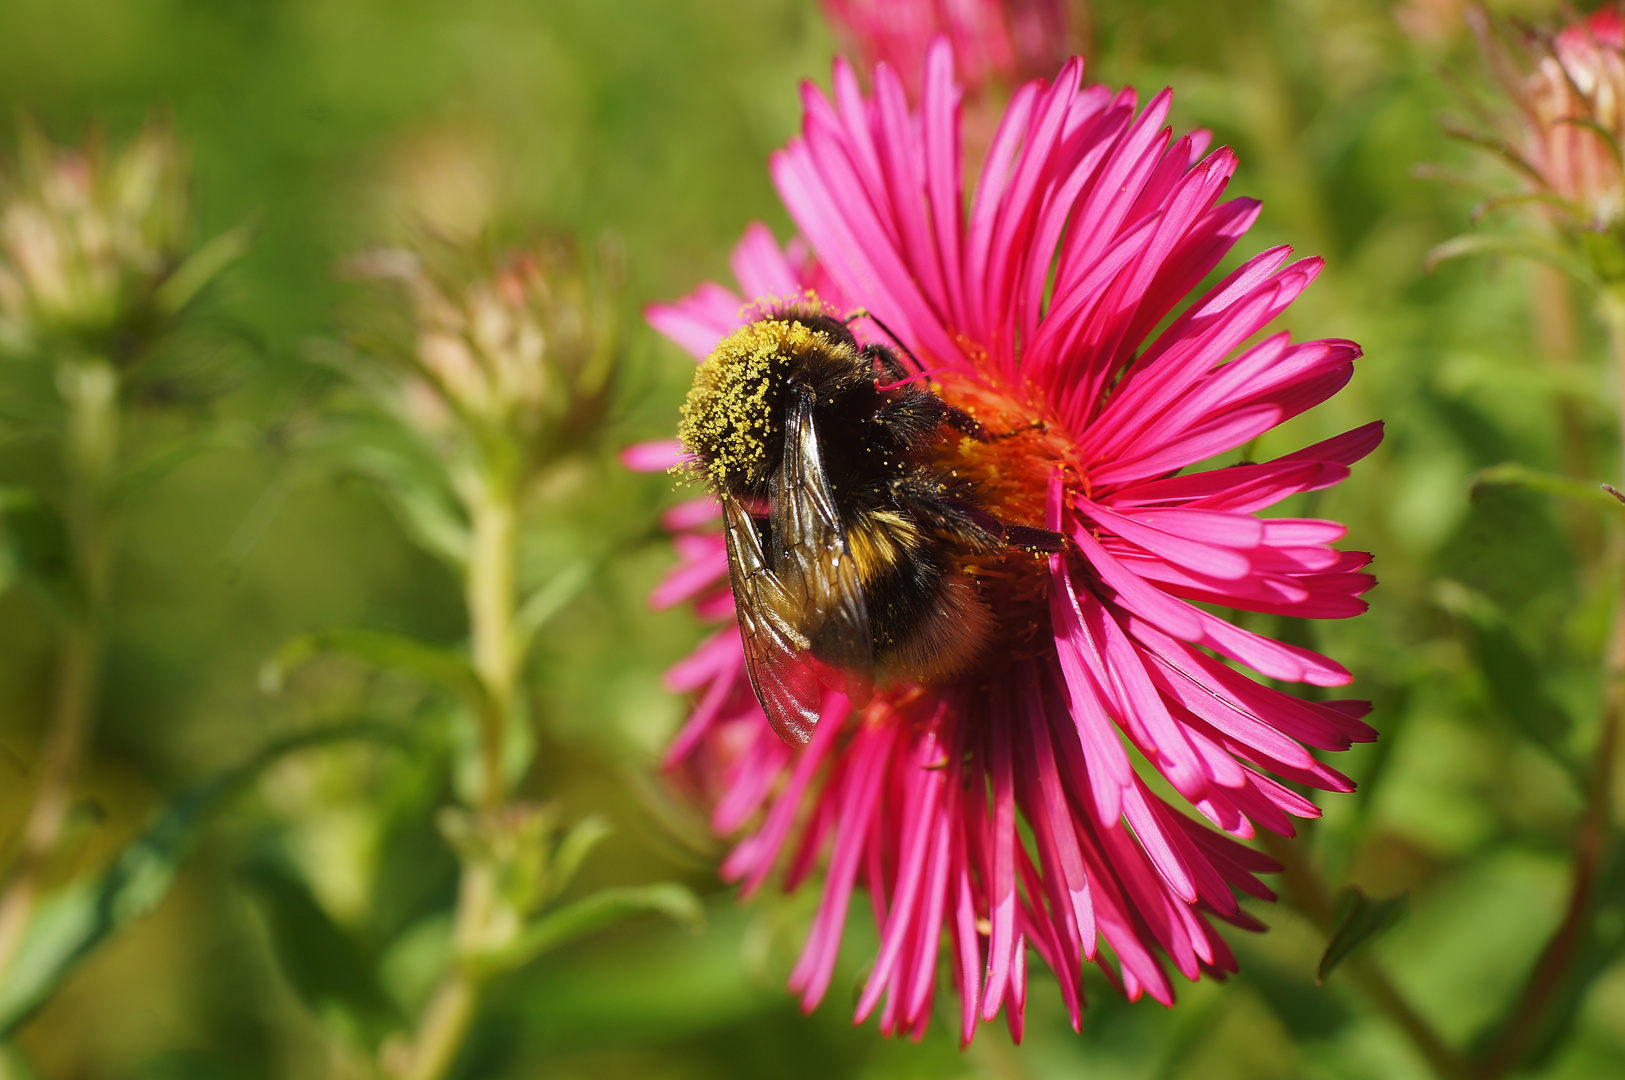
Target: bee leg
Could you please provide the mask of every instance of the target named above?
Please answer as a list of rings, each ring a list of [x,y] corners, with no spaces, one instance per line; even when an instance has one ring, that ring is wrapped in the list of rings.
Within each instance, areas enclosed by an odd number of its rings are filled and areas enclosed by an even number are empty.
[[[930,392],[911,387],[904,387],[875,412],[873,420],[903,447],[916,448],[935,443],[940,437],[938,433],[950,406]]]
[[[989,538],[993,543],[982,542],[979,550],[996,550],[1000,547],[1015,548],[1037,556],[1067,551],[1069,542],[1064,534],[1041,528],[1007,523],[977,507],[950,499],[948,503],[963,522],[969,525],[976,535],[972,538],[965,537],[966,530],[962,527],[956,533],[963,544],[969,539]]]
[[[910,373],[906,370],[891,349],[877,343],[872,343],[862,347],[860,354],[879,367],[881,373],[892,384],[906,383],[911,377]]]
[[[996,433],[990,432],[971,415],[956,406],[947,405],[944,421],[951,426],[965,435],[979,442],[988,442],[1001,440],[1034,431],[1043,432],[1047,430],[1043,421],[1038,420],[1006,432]]]
[[[1068,551],[1069,540],[1064,534],[1041,528],[1001,523],[1003,530],[1005,544],[1032,554],[1053,554]]]
[[[1064,534],[1043,528],[1007,523],[970,502],[955,497],[923,476],[894,482],[893,497],[906,504],[918,519],[929,524],[939,535],[948,537],[973,550],[992,553],[1002,547],[1019,549],[1032,554],[1052,554],[1069,550],[1069,540]]]
[[[978,507],[955,496],[942,479],[922,468],[890,481],[887,486],[889,498],[893,505],[903,510],[926,531],[974,552],[989,553],[998,551],[1004,544],[1002,523]]]
[[[1014,548],[1038,555],[1067,552],[1071,543],[1064,534],[1043,528],[1006,523],[973,503],[956,496],[940,478],[923,469],[888,482],[888,494],[893,504],[908,511],[911,517],[930,532],[974,552],[991,554],[1003,548]]]
[[[992,436],[972,415],[957,406],[947,405],[945,414],[943,418],[945,423],[969,437],[981,442],[991,441]]]

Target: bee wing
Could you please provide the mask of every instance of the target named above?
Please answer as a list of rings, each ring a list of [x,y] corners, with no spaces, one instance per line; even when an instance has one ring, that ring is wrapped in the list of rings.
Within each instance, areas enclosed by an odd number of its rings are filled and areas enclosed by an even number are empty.
[[[730,575],[748,675],[753,689],[773,729],[786,743],[806,744],[820,715],[822,684],[809,652],[810,642],[795,626],[806,604],[797,581],[794,595],[767,561],[755,524],[746,508],[737,498],[721,493]]]
[[[814,396],[804,387],[794,395],[787,412],[783,462],[776,478],[771,514],[774,567],[790,594],[802,600],[799,625],[805,629],[819,660],[838,669],[845,678],[837,681],[856,705],[864,704],[873,672],[873,646],[868,615],[856,563],[848,547],[835,502],[833,489],[825,472],[813,415]]]

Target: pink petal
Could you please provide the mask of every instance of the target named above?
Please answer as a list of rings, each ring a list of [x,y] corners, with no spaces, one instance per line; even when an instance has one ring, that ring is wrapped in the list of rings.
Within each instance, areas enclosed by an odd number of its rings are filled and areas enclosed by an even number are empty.
[[[623,449],[620,455],[621,463],[630,470],[640,472],[663,472],[681,465],[686,455],[681,441],[676,439],[665,439],[636,444]]]

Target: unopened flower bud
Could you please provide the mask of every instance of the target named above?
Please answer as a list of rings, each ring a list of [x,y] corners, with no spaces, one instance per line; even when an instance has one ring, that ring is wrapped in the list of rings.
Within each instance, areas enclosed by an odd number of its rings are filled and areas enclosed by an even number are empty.
[[[523,449],[523,456],[533,466],[573,446],[602,419],[617,351],[614,313],[609,298],[605,258],[589,265],[568,241],[557,240],[504,258],[486,272],[467,272],[467,253],[440,251],[434,257],[400,248],[369,253],[351,264],[360,276],[400,281],[411,298],[415,334],[406,363],[387,384],[391,408],[410,424],[438,441],[462,433],[500,436]]]
[[[24,349],[43,340],[67,339],[117,360],[127,359],[158,326],[173,304],[163,291],[181,265],[188,238],[188,162],[167,126],[153,123],[117,152],[110,155],[94,140],[79,148],[52,147],[37,133],[24,129],[20,165],[0,188],[0,344]]]
[[[1529,102],[1532,120],[1528,141],[1528,156],[1553,191],[1583,209],[1595,227],[1609,228],[1625,217],[1625,181],[1620,168],[1619,143],[1625,134],[1625,30],[1619,10],[1605,9],[1560,32],[1530,78]]]
[[[1532,200],[1541,204],[1548,223],[1579,239],[1595,269],[1607,279],[1618,276],[1613,267],[1619,245],[1613,235],[1625,221],[1625,173],[1621,167],[1621,143],[1625,138],[1625,22],[1618,8],[1604,9],[1551,35],[1524,26],[1513,30],[1476,5],[1468,8],[1467,19],[1478,37],[1487,65],[1514,109],[1503,112],[1496,132],[1458,132],[1474,142],[1491,147],[1523,175],[1525,191],[1496,197],[1488,206]]]

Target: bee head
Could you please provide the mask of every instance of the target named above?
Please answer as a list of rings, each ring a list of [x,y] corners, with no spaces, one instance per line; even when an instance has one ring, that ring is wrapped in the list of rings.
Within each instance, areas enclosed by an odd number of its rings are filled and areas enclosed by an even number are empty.
[[[863,362],[849,334],[836,337],[831,331],[802,321],[794,311],[781,311],[747,325],[723,340],[700,366],[681,412],[678,436],[713,486],[738,494],[761,494],[782,456],[786,389],[793,378],[804,378],[815,386],[824,381],[813,374],[820,369],[861,367]]]

